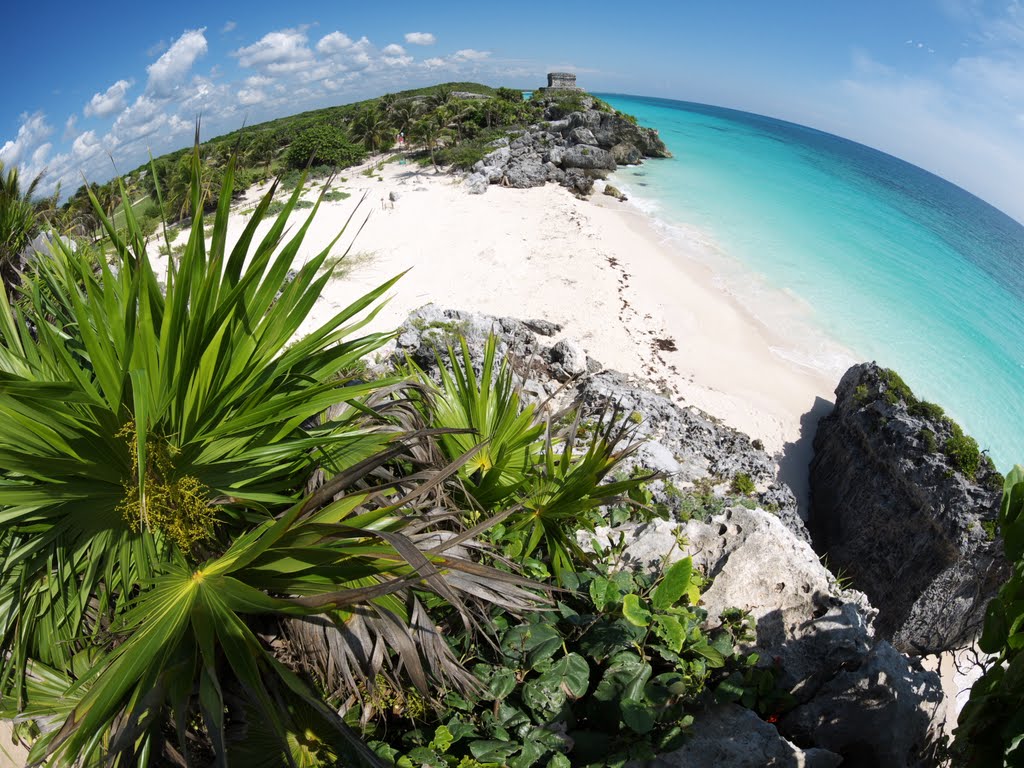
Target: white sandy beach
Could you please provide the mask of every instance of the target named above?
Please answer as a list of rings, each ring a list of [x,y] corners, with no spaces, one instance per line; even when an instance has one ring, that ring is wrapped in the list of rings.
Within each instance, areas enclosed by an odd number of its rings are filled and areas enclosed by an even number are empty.
[[[338,254],[351,244],[355,265],[348,275],[329,284],[309,321],[309,329],[394,274],[410,269],[370,328],[383,331],[397,326],[410,311],[427,303],[520,318],[543,318],[564,326],[560,336],[574,339],[605,366],[625,372],[684,405],[693,405],[760,440],[769,452],[781,452],[787,478],[797,487],[805,482],[810,440],[802,440],[802,418],[817,407],[818,416],[838,381],[787,361],[770,352],[782,342],[715,284],[710,270],[662,239],[647,217],[633,206],[599,194],[584,202],[556,185],[524,190],[492,186],[485,195],[469,195],[455,177],[392,161],[373,179],[349,169],[346,181],[336,180],[333,187],[353,194],[348,200],[324,203],[307,236],[300,256],[306,259],[327,244],[366,192],[365,202],[336,248]],[[231,231],[237,234],[245,217],[236,213]],[[366,214],[369,219],[353,244],[355,232]],[[394,204],[386,201],[392,191],[398,195]]]

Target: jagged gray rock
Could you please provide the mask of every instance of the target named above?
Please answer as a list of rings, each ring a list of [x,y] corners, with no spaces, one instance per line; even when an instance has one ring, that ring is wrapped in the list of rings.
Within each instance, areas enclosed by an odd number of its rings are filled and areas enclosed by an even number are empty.
[[[483,165],[488,166],[496,167],[500,168],[508,164],[511,157],[511,151],[507,144],[498,148],[492,152],[485,155],[482,161]]]
[[[933,724],[943,711],[941,686],[935,673],[925,671],[897,652],[888,642],[881,641],[855,665],[850,664],[819,689],[815,697],[787,714],[779,724],[779,730],[798,743],[811,743],[843,755],[846,764],[882,768],[904,768],[922,763],[929,753],[935,733]]]
[[[634,165],[640,163],[643,158],[643,154],[635,145],[626,143],[618,143],[611,147],[610,151],[616,163],[620,165]]]
[[[548,99],[545,115],[549,120],[490,143],[495,148],[473,166],[473,172],[486,178],[489,183],[521,188],[539,186],[549,181],[557,183],[582,197],[592,194],[595,178],[601,178],[621,164],[637,164],[647,157],[664,157],[671,156],[655,130],[638,126],[619,114],[603,112],[593,108],[594,98],[584,95],[578,102],[585,109],[564,113],[565,102]],[[474,180],[472,191],[477,189],[479,182]]]
[[[780,664],[783,685],[809,698],[847,664],[858,663],[873,645],[872,621],[876,613],[862,593],[842,588],[804,539],[797,537],[775,516],[763,510],[732,506],[705,521],[691,519],[682,523],[658,519],[646,524],[622,526],[614,531],[602,528],[597,534],[602,545],[613,537],[624,536],[622,562],[630,567],[651,570],[688,556],[714,582],[701,598],[712,624],[728,608],[746,609],[757,621],[757,639],[753,647],[767,662]]]
[[[551,349],[549,355],[552,364],[554,376],[560,380],[564,380],[587,372],[587,355],[580,345],[572,340],[564,339],[555,344]]]
[[[760,718],[752,711],[734,704],[718,705],[697,715],[692,728],[693,735],[682,748],[658,757],[648,763],[651,768],[764,768],[768,766],[779,768],[834,768],[842,763],[842,757],[826,750],[814,748],[804,750],[783,738],[773,726]]]
[[[467,190],[471,194],[482,194],[486,192],[490,184],[488,178],[482,174],[475,173],[467,176],[463,183]]]
[[[539,155],[533,151],[514,158],[504,170],[504,183],[515,188],[528,188],[542,185],[547,181],[548,171],[544,166]]]
[[[817,549],[827,554],[832,567],[843,570],[879,610],[878,631],[903,653],[935,653],[969,644],[980,626],[986,604],[1008,574],[1000,543],[989,533],[999,507],[1001,478],[984,460],[975,479],[966,477],[939,448],[953,435],[949,422],[927,416],[927,409],[908,402],[886,372],[873,363],[853,366],[837,386],[835,411],[820,421],[814,441],[815,455],[810,467],[811,525]]]
[[[646,157],[670,157],[671,155],[658,135],[656,130],[639,126],[619,113],[606,113],[600,113],[600,123],[595,129],[591,126],[599,146],[609,148],[619,144],[625,144],[634,146]]]
[[[638,437],[658,442],[667,448],[682,466],[682,473],[670,480],[671,485],[657,482],[650,484],[655,500],[678,513],[689,497],[677,491],[700,480],[721,497],[728,495],[731,482],[738,474],[748,475],[759,489],[755,497],[758,502],[772,510],[796,536],[806,541],[811,540],[797,511],[797,502],[791,490],[778,479],[778,465],[764,450],[755,448],[748,436],[721,423],[697,409],[681,407],[665,397],[633,384],[623,374],[613,371],[603,371],[581,381],[577,391],[587,406],[596,411],[608,405],[618,405],[625,413],[636,414]]]
[[[563,168],[574,168],[592,170],[615,170],[616,164],[610,152],[594,145],[577,145],[565,149],[562,155],[561,164]]]
[[[577,127],[570,130],[567,139],[573,144],[596,145],[596,140],[593,133],[589,128],[581,127]]]

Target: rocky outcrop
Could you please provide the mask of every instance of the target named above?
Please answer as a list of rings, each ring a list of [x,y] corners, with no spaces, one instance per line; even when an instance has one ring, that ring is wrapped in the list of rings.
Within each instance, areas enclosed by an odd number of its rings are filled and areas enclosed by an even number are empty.
[[[681,750],[658,757],[652,766],[843,765],[895,768],[924,764],[920,758],[949,715],[939,677],[877,637],[874,626],[877,613],[863,593],[845,587],[823,564],[813,549],[789,488],[777,481],[778,464],[747,437],[693,408],[684,408],[612,371],[606,370],[577,343],[564,337],[552,344],[547,340],[563,330],[547,321],[492,317],[427,305],[409,317],[398,338],[398,356],[407,355],[436,376],[436,350],[462,336],[478,366],[487,334],[497,334],[499,351],[521,376],[523,393],[538,403],[553,395],[576,400],[585,419],[607,418],[609,405],[635,425],[635,438],[643,443],[620,470],[662,473],[664,479],[649,483],[653,502],[669,509],[669,519],[635,520],[579,534],[580,545],[590,548],[595,540],[608,552],[614,542],[623,567],[653,569],[689,556],[712,584],[701,597],[709,625],[717,626],[725,609],[741,608],[756,620],[756,635],[748,650],[758,652],[761,664],[776,667],[779,683],[794,696],[793,706],[774,725],[737,706],[715,706],[698,716],[691,739]],[[746,475],[754,490],[740,491],[734,479]]]
[[[812,532],[817,549],[827,555],[830,566],[847,575],[879,611],[878,631],[901,651],[911,653],[935,653],[969,644],[980,626],[984,608],[1007,574],[1001,546],[994,534],[1002,480],[975,445],[933,405],[918,401],[898,376],[872,363],[851,367],[838,386],[835,410],[819,423],[814,443],[815,453],[810,472]]]
[[[671,156],[655,130],[639,126],[629,118],[616,112],[601,111],[595,108],[597,101],[583,94],[569,102],[562,98],[540,97],[545,105],[545,116],[548,120],[496,141],[493,150],[473,166],[473,173],[466,181],[470,192],[479,193],[481,176],[491,184],[523,188],[539,186],[550,181],[561,185],[579,195],[589,195],[593,189],[594,179],[603,177],[620,165],[640,163],[645,157],[666,157]],[[575,111],[565,111],[568,104],[576,107]]]
[[[412,314],[403,326],[398,337],[398,356],[408,355],[427,372],[437,369],[435,350],[442,350],[460,334],[465,337],[473,359],[480,360],[487,335],[494,332],[499,338],[498,349],[522,375],[522,389],[526,395],[541,401],[561,389],[563,400],[578,399],[585,418],[592,418],[614,406],[635,423],[636,437],[646,444],[621,467],[626,473],[635,467],[665,473],[671,477],[650,483],[654,503],[667,507],[673,514],[686,516],[699,506],[724,507],[729,500],[768,507],[797,536],[809,541],[790,488],[777,480],[778,468],[774,460],[746,435],[723,424],[695,408],[685,408],[630,381],[620,372],[605,370],[576,343],[566,338],[549,347],[540,337],[560,330],[548,322],[501,318],[426,305]],[[732,490],[738,476],[745,476],[754,486],[753,492]],[[575,386],[563,387],[572,379]]]
[[[621,541],[623,562],[633,568],[651,568],[689,556],[713,584],[701,598],[710,625],[728,608],[742,608],[756,620],[756,639],[750,649],[779,670],[779,683],[795,697],[795,706],[778,721],[776,734],[805,749],[819,748],[842,757],[847,765],[899,768],[918,764],[950,715],[938,674],[924,670],[918,661],[901,655],[887,641],[877,639],[872,626],[876,613],[862,593],[842,587],[805,540],[793,534],[777,517],[762,510],[735,506],[704,521],[660,521],[597,531],[600,544]],[[712,755],[724,747],[707,747]],[[745,732],[736,736],[742,741],[751,736]],[[773,742],[773,749],[787,746]]]

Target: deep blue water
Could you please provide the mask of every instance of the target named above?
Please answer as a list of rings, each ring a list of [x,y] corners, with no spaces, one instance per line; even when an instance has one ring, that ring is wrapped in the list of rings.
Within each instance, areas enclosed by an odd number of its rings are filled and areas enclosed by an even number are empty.
[[[1024,414],[1018,394],[1024,389],[1024,227],[987,203],[929,172],[868,147],[820,131],[758,115],[704,105],[654,98],[604,95],[613,106],[656,128],[675,157],[618,171],[615,181],[670,234],[714,268],[724,289],[736,295],[768,327],[781,332],[788,341],[773,351],[794,362],[819,368],[838,378],[852,361],[873,360],[898,371],[919,396],[938,403],[988,450],[1002,471],[1024,460]]]

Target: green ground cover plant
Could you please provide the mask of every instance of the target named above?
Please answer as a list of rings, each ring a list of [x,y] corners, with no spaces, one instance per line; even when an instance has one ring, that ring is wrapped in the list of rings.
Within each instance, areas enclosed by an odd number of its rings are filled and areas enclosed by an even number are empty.
[[[366,735],[387,734],[387,740],[372,740],[371,745],[391,764],[403,766],[622,766],[633,760],[648,760],[683,743],[695,711],[704,700],[740,701],[769,715],[793,705],[778,689],[771,669],[756,669],[757,655],[740,653],[738,644],[752,640],[755,625],[748,615],[732,610],[720,619],[720,629],[708,634],[701,628],[706,615],[697,605],[704,582],[687,557],[653,575],[615,569],[603,564],[577,574],[555,610],[531,614],[525,621],[496,616],[498,646],[474,646],[455,641],[483,688],[479,698],[449,697],[442,712],[390,708],[371,721]]]

